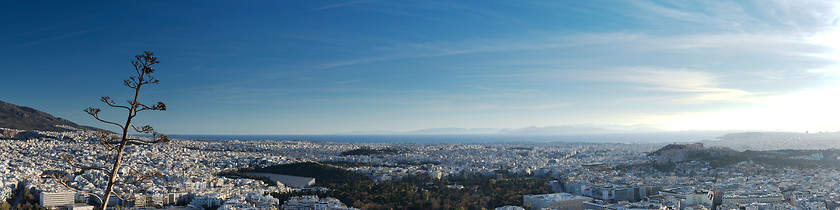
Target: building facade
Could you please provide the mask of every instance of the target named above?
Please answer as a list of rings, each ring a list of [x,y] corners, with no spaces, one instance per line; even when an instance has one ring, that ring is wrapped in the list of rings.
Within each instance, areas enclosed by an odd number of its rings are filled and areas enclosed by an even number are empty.
[[[584,206],[583,203],[594,199],[582,196],[573,195],[568,193],[555,193],[553,194],[527,195],[523,195],[523,205],[527,206],[530,205],[532,209],[556,209],[560,210],[583,209]]]
[[[39,205],[46,208],[62,206],[73,205],[75,200],[75,192],[41,192],[39,198],[40,198]]]

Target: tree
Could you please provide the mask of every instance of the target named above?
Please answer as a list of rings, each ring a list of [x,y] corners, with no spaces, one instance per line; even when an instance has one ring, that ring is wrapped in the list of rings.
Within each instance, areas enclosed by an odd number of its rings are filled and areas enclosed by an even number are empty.
[[[0,203],[0,210],[9,210],[11,208],[11,204],[10,204],[6,201],[2,202],[4,203]]]
[[[104,131],[97,132],[96,137],[102,142],[98,143],[111,155],[109,163],[113,162],[113,167],[81,166],[76,163],[73,157],[67,156],[63,157],[73,168],[84,170],[96,170],[104,172],[108,177],[108,183],[102,197],[92,193],[77,190],[75,191],[93,196],[101,202],[99,209],[105,209],[112,194],[122,200],[123,198],[113,191],[116,183],[132,184],[150,181],[151,177],[161,176],[160,172],[143,172],[123,163],[123,153],[128,144],[135,144],[146,145],[171,141],[167,136],[157,132],[149,125],[138,127],[133,124],[132,120],[142,111],[166,111],[166,105],[160,101],[151,106],[139,103],[141,87],[152,84],[158,84],[159,80],[152,76],[155,71],[153,66],[159,62],[152,52],[146,50],[143,54],[136,55],[132,64],[135,69],[136,76],[132,76],[124,81],[124,85],[134,90],[133,100],[128,100],[126,105],[119,105],[106,96],[101,98],[102,102],[113,108],[124,109],[127,113],[126,122],[122,124],[102,119],[99,115],[101,109],[91,107],[83,110],[99,121],[116,126],[122,130],[120,134]],[[75,189],[68,186],[65,176],[53,174],[53,178],[59,183],[70,189]],[[117,180],[118,172],[121,167],[129,168],[128,176],[124,175],[120,176],[121,180]],[[152,135],[144,138],[129,136],[131,130],[141,134]]]
[[[109,181],[102,200],[101,209],[105,209],[109,200],[110,196],[113,191],[113,187],[116,182],[117,174],[118,170],[122,164],[122,158],[124,149],[129,142],[134,142],[144,144],[152,144],[170,141],[168,137],[155,131],[152,127],[148,125],[138,128],[132,124],[132,120],[139,112],[149,110],[166,111],[166,104],[159,102],[152,106],[148,106],[139,102],[139,94],[142,87],[148,84],[158,84],[159,80],[154,78],[151,74],[155,72],[153,65],[159,63],[153,53],[147,50],[143,54],[137,55],[132,63],[135,69],[136,77],[132,76],[128,79],[124,81],[124,85],[134,90],[134,97],[132,101],[128,101],[128,106],[118,105],[108,97],[102,97],[101,101],[114,108],[121,108],[127,110],[127,118],[125,124],[121,124],[104,120],[99,117],[100,109],[91,107],[84,111],[98,120],[105,123],[115,125],[121,128],[122,134],[117,143],[115,136],[107,132],[98,132],[98,136],[103,141],[103,145],[116,152],[113,168],[109,171]],[[128,134],[130,128],[139,133],[148,134],[152,134],[151,140],[146,140],[138,138],[129,138]]]

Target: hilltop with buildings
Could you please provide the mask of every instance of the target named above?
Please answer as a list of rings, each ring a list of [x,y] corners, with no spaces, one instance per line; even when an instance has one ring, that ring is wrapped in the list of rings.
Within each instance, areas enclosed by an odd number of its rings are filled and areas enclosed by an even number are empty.
[[[791,167],[810,168],[833,169],[840,169],[840,150],[836,149],[802,150],[789,149],[779,150],[754,151],[752,150],[738,151],[723,147],[703,147],[703,143],[696,143],[692,144],[671,144],[648,154],[656,158],[656,165],[673,164],[682,162],[699,161],[708,163],[713,167],[724,167],[741,162],[748,161],[775,167]]]

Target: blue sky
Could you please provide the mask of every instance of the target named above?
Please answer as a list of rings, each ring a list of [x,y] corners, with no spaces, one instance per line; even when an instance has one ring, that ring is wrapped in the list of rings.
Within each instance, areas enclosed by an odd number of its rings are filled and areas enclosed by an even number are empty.
[[[840,131],[840,98],[840,4],[830,1],[716,1],[685,2],[641,1],[250,1],[108,1],[4,2],[0,8],[0,100],[39,109],[81,124],[108,128],[81,111],[88,106],[102,107],[99,96],[128,99],[132,92],[121,84],[131,73],[130,59],[144,50],[154,51],[160,59],[156,74],[162,83],[144,90],[140,99],[148,103],[165,101],[169,111],[139,115],[138,124],[151,124],[163,132],[177,134],[324,134],[360,131],[407,131],[431,128],[512,128],[572,125],[641,125],[670,130],[734,129]],[[114,111],[104,117],[120,119],[123,113]]]

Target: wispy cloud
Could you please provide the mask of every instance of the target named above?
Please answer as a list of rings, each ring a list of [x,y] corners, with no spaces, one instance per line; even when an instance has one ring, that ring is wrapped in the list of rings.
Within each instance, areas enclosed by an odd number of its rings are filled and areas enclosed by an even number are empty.
[[[0,41],[21,37],[25,36],[34,35],[44,32],[46,32],[63,28],[78,28],[79,23],[85,22],[99,17],[103,14],[90,14],[88,15],[82,16],[63,20],[51,25],[45,26],[38,28],[32,30],[19,32],[15,34],[1,38],[0,37]],[[66,31],[65,29],[60,31]]]
[[[788,1],[755,2],[755,5],[743,2],[676,2],[662,3],[650,1],[631,1],[638,10],[622,10],[624,15],[653,24],[664,24],[660,27],[668,30],[670,35],[652,35],[642,32],[632,31],[582,34],[528,33],[519,36],[436,42],[406,43],[395,42],[389,46],[380,46],[378,53],[360,54],[359,57],[333,61],[318,65],[315,69],[325,69],[395,60],[496,52],[529,51],[589,45],[593,44],[635,46],[639,49],[655,47],[679,50],[704,49],[730,49],[742,52],[752,52],[801,55],[813,57],[830,58],[833,54],[820,53],[818,48],[823,47],[839,48],[835,42],[826,41],[840,33],[825,33],[840,23],[840,13],[838,4],[824,1],[808,1],[801,4]],[[784,25],[784,30],[780,31],[778,24]],[[473,11],[477,8],[465,8]],[[686,32],[680,32],[684,27]]]
[[[344,80],[342,81],[335,82],[332,84],[343,85],[348,84],[357,83],[363,80]]]
[[[301,11],[293,13],[291,14],[300,14],[307,13],[324,10],[332,9],[351,6],[361,4],[373,2],[376,0],[362,0],[360,1],[351,1],[345,2],[326,5],[319,7],[311,9]]]
[[[512,107],[513,109],[532,110],[545,110],[556,109],[567,108],[572,103],[547,103],[545,104],[537,104],[521,106],[516,106]]]
[[[686,10],[682,10],[670,7],[665,6],[654,2],[648,1],[632,1],[631,3],[640,8],[644,9],[643,13],[650,15],[658,16],[657,18],[665,17],[666,18],[687,21],[693,22],[697,22],[704,19],[708,19],[710,17],[694,12],[690,12]]]
[[[501,94],[532,94],[539,93],[543,92],[543,91],[536,89],[526,89],[506,88],[499,88],[483,86],[476,86],[475,89],[493,92]]]
[[[720,83],[717,75],[708,72],[679,69],[663,69],[655,68],[638,67],[634,68],[628,68],[611,71],[606,71],[589,73],[591,79],[602,81],[638,84],[634,88],[638,90],[654,92],[658,92],[681,93],[677,96],[653,97],[659,101],[666,101],[677,104],[688,104],[718,102],[737,102],[746,100],[756,95],[747,91],[731,88],[722,87]],[[662,98],[670,98],[665,100]]]
[[[58,28],[65,26],[62,24],[55,24],[57,25],[53,25],[44,27],[29,31],[23,32],[9,36],[5,37],[1,39],[0,40],[6,40],[10,39],[24,36],[38,33]]]
[[[445,101],[429,101],[422,104],[416,104],[423,106],[418,106],[405,110],[407,112],[438,112],[443,113],[448,112],[452,113],[475,112],[493,111],[502,112],[538,112],[552,110],[560,110],[568,108],[572,103],[543,103],[529,104],[517,103],[513,104],[503,103],[453,103]]]
[[[400,43],[379,49],[383,53],[371,56],[328,63],[319,65],[319,69],[328,69],[355,65],[394,60],[419,58],[448,56],[479,53],[502,52],[548,49],[614,42],[633,39],[638,36],[635,35],[620,33],[613,33],[609,34],[593,34],[562,36],[553,36],[534,39],[519,38],[505,39],[487,39],[458,42],[409,43]]]
[[[45,38],[27,42],[22,43],[15,45],[9,46],[1,49],[4,50],[19,48],[55,41],[61,40],[82,35],[93,32],[97,31],[102,30],[109,27],[102,27],[98,28],[90,29],[76,31],[56,36]]]

